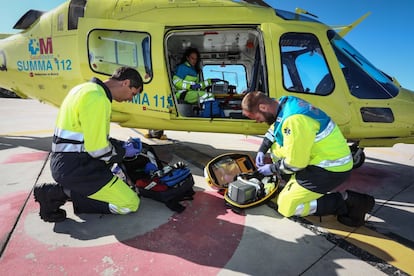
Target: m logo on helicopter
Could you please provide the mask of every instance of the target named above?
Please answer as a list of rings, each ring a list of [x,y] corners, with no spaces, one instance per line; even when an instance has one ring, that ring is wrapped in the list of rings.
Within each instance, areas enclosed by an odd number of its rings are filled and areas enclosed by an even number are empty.
[[[31,39],[29,40],[28,49],[30,53],[32,56],[36,56],[39,52],[40,55],[53,54],[52,38],[51,37],[47,37],[46,40],[46,42],[44,38],[35,39]]]

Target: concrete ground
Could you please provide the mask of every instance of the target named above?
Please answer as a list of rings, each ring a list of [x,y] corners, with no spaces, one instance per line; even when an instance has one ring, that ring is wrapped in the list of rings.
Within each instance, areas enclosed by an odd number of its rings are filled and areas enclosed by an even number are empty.
[[[231,134],[197,133],[166,131],[168,140],[146,139],[144,130],[122,128],[112,123],[111,135],[117,138],[140,137],[144,142],[153,145],[160,158],[168,162],[183,161],[189,165],[195,181],[196,194],[194,200],[183,202],[187,209],[179,214],[172,212],[163,204],[147,198],[142,198],[139,210],[135,213],[123,216],[109,215],[74,215],[70,201],[62,207],[68,212],[68,219],[59,223],[44,223],[38,215],[39,205],[33,200],[32,189],[35,183],[52,182],[49,166],[49,153],[57,109],[34,100],[10,99],[0,99],[0,110],[2,117],[0,124],[0,173],[2,177],[0,184],[0,242],[1,248],[0,275],[129,275],[133,274],[146,275],[414,275],[414,145],[398,144],[391,148],[369,148],[365,150],[366,160],[363,166],[353,171],[351,178],[341,186],[340,190],[351,189],[373,195],[377,202],[364,227],[353,228],[340,225],[333,216],[290,219],[284,218],[266,205],[248,209],[243,214],[236,214],[225,207],[223,197],[205,182],[203,170],[208,161],[221,154],[231,152],[243,152],[254,156],[262,137]]]

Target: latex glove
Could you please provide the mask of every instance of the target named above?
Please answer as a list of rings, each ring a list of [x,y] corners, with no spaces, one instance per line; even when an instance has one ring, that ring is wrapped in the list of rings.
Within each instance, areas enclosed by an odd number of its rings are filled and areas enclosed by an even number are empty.
[[[125,149],[125,153],[124,157],[130,158],[133,157],[137,156],[141,151],[141,148],[138,148],[136,142],[129,141],[125,141],[123,147]]]
[[[130,137],[128,140],[128,142],[132,142],[134,146],[134,148],[138,149],[141,153],[142,149],[142,143],[140,139],[141,138],[134,138]]]
[[[190,89],[195,90],[197,90],[201,88],[201,85],[197,83],[198,84],[194,84],[190,86]]]
[[[264,163],[265,153],[259,151],[256,156],[255,163],[256,161],[256,166],[258,166],[259,167],[264,165]]]
[[[222,79],[214,78],[213,78],[209,80],[213,83],[222,81]]]
[[[266,176],[269,176],[275,174],[277,172],[276,165],[274,164],[265,164],[265,165],[258,167],[258,172]]]

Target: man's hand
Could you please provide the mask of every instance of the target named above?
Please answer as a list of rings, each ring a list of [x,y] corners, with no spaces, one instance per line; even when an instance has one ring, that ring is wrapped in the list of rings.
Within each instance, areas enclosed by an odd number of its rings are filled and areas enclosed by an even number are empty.
[[[140,153],[142,150],[142,144],[140,138],[134,138],[130,137],[128,140],[128,142],[132,142],[134,146],[134,148],[139,149]]]
[[[142,147],[142,146],[141,142],[139,138],[130,138],[128,141],[124,142],[123,148],[125,149],[125,153],[124,157],[125,157],[129,158],[134,157],[141,153]]]
[[[265,164],[267,165],[259,166],[258,168],[258,172],[266,176],[268,176],[273,175],[272,168],[273,164]]]
[[[264,153],[259,151],[256,156],[255,163],[256,161],[256,166],[259,167],[264,165],[264,159],[265,155]]]
[[[201,85],[197,83],[198,84],[194,84],[190,86],[190,89],[195,90],[197,90],[201,88]]]
[[[279,164],[277,163],[274,163],[270,164],[266,164],[262,166],[258,167],[258,172],[266,176],[274,175],[275,174],[280,175],[279,166]]]

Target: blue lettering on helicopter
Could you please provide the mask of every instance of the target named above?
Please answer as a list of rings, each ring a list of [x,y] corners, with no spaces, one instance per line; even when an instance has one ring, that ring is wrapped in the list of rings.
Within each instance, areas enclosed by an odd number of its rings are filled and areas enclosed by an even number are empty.
[[[135,104],[150,106],[158,108],[168,108],[173,106],[172,102],[172,98],[170,94],[167,98],[165,95],[160,96],[156,94],[151,99],[148,94],[148,93],[143,92],[134,96],[132,103],[137,103]]]
[[[33,60],[21,60],[17,61],[17,67],[18,71],[67,71],[72,70],[72,61],[68,59],[64,60],[52,59],[35,59]]]
[[[167,108],[172,106],[172,98],[170,94],[167,98],[165,95],[161,96],[155,95],[153,98],[156,104],[155,105],[156,107]]]
[[[48,71],[67,71],[72,70],[72,61],[69,59],[64,59],[60,60],[53,57],[53,45],[51,36],[46,38],[42,38],[36,39],[34,38],[30,39],[27,45],[27,49],[30,55],[30,60],[21,60],[17,61],[17,67],[18,71],[39,71],[43,72]]]
[[[32,60],[28,61],[18,61],[17,64],[18,71],[49,71],[53,70],[52,62],[49,60]]]

